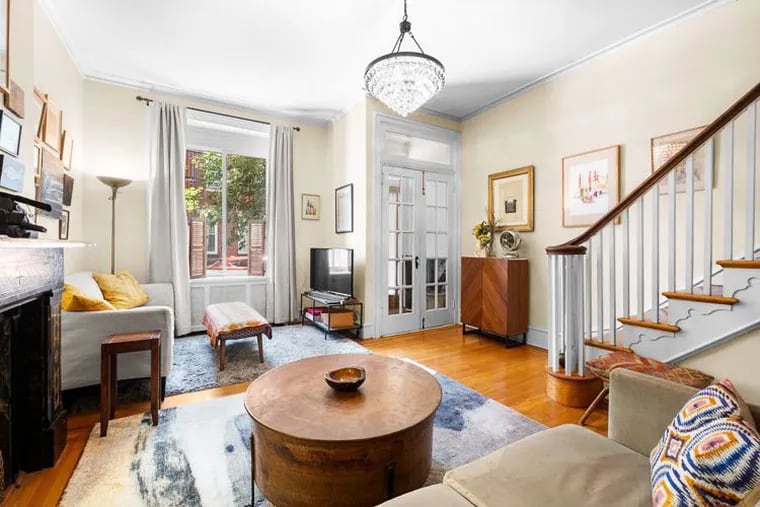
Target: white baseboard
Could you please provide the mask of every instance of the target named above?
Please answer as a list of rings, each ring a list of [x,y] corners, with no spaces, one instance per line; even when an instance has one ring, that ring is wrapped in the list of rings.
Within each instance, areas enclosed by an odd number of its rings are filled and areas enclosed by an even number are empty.
[[[548,333],[546,329],[537,328],[529,327],[527,338],[527,343],[534,346],[544,349],[548,349]]]

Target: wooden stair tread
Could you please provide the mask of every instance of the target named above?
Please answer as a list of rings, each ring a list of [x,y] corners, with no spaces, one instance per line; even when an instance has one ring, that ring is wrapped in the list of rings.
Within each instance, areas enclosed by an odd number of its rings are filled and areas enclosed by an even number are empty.
[[[584,341],[585,345],[605,350],[614,351],[633,352],[631,348],[619,346],[596,340],[590,339],[585,339]]]
[[[760,269],[760,260],[721,260],[717,261],[717,264],[724,268],[731,268],[754,269]]]
[[[696,293],[682,292],[663,292],[664,296],[670,299],[674,299],[710,303],[733,305],[739,302],[737,298],[719,295],[709,295]]]
[[[663,331],[675,333],[680,331],[680,327],[662,322],[657,322],[649,320],[642,320],[631,318],[622,317],[617,320],[626,325],[630,325]]]

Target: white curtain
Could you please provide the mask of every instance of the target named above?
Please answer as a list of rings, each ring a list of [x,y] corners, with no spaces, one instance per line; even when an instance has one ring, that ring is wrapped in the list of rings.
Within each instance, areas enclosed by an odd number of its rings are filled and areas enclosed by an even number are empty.
[[[270,150],[267,174],[267,261],[268,283],[266,316],[270,323],[285,323],[295,321],[298,316],[296,289],[294,221],[293,170],[293,128],[272,124],[270,134]]]
[[[148,188],[148,274],[149,282],[172,282],[174,290],[174,310],[176,335],[182,335],[190,332],[189,251],[187,221],[184,199],[185,128],[185,108],[159,102],[152,102],[150,106],[150,140],[151,152]]]

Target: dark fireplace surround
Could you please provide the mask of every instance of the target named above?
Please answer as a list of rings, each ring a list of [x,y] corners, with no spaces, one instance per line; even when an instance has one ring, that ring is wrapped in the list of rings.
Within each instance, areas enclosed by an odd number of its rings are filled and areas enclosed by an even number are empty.
[[[31,472],[54,465],[66,445],[66,419],[61,400],[60,337],[60,303],[63,284],[63,253],[61,248],[9,248],[0,245],[0,454],[2,469],[2,482],[0,486],[0,499],[5,488],[15,480],[19,472]]]

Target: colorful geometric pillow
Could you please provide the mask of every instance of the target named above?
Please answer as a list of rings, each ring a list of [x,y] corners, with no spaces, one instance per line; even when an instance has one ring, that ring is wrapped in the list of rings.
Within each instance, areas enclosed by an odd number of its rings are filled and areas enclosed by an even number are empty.
[[[650,455],[653,503],[655,507],[690,505],[736,505],[751,491],[760,485],[760,434],[742,418],[740,398],[730,381],[724,380],[697,393],[688,401],[666,430],[661,440]]]

